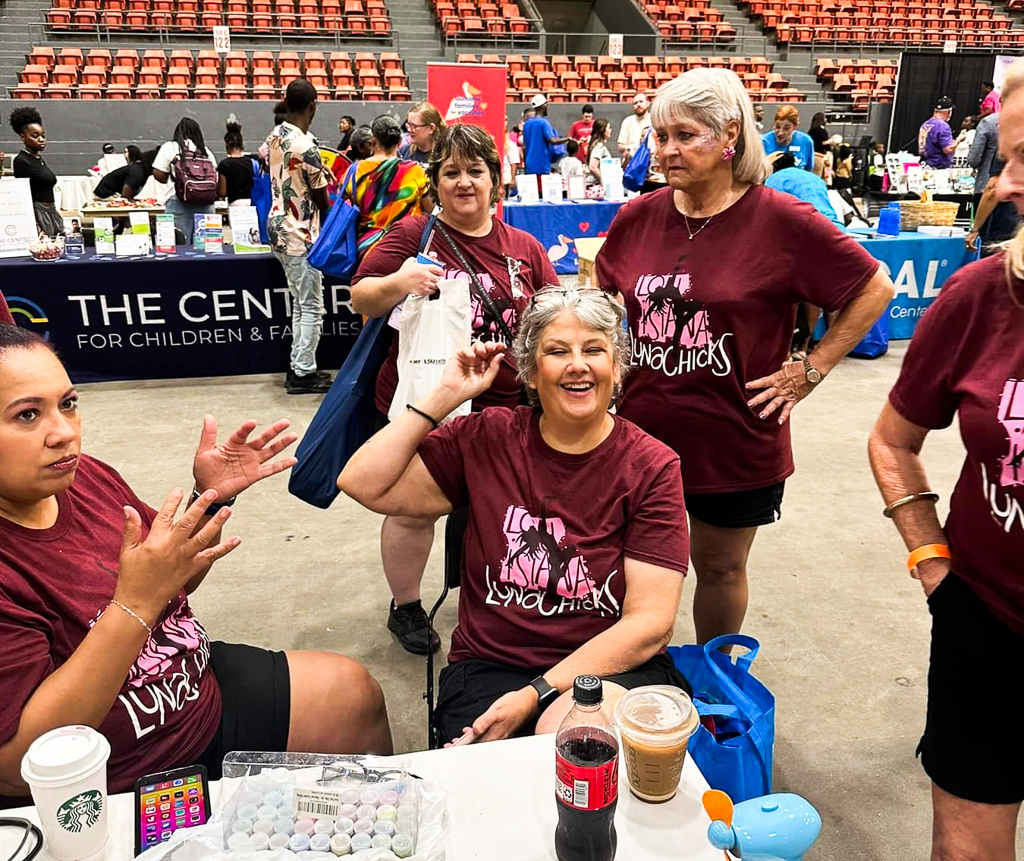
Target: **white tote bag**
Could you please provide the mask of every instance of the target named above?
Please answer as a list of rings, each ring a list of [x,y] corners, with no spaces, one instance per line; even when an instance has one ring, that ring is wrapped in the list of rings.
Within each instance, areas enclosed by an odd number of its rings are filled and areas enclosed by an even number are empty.
[[[412,295],[405,300],[400,323],[399,352],[397,362],[398,384],[387,416],[392,420],[406,410],[407,404],[413,404],[434,390],[442,376],[446,362],[455,352],[469,346],[471,337],[471,306],[469,281],[463,279],[439,281],[437,297]],[[450,414],[437,420],[443,423],[471,411],[471,403],[467,401]]]

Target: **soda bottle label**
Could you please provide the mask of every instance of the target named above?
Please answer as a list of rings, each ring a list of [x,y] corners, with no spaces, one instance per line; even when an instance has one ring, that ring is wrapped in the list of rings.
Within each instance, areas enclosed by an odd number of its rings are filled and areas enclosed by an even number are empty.
[[[556,796],[566,806],[582,811],[600,810],[617,800],[618,772],[618,756],[597,766],[581,766],[572,763],[556,751]]]

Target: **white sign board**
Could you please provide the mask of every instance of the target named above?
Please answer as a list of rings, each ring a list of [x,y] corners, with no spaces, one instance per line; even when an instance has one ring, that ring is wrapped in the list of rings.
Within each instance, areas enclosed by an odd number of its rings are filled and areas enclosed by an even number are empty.
[[[525,203],[537,203],[539,200],[539,180],[537,174],[520,174],[516,176],[516,184],[520,202]]]
[[[542,200],[549,203],[561,204],[563,197],[563,181],[560,173],[541,174]]]
[[[227,54],[231,49],[230,44],[230,34],[229,27],[225,26],[216,26],[212,27],[213,33],[214,48],[217,53]]]
[[[958,39],[945,39],[943,46],[943,53],[956,53],[958,45]]]
[[[228,208],[234,253],[239,254],[270,253],[271,247],[261,243],[258,214],[256,208],[250,205],[235,205]]]
[[[611,58],[616,59],[621,59],[623,55],[623,34],[619,33],[610,33],[608,37],[608,53]]]
[[[0,258],[11,257],[30,256],[29,246],[37,241],[39,234],[36,223],[28,178],[5,178],[0,181]]]

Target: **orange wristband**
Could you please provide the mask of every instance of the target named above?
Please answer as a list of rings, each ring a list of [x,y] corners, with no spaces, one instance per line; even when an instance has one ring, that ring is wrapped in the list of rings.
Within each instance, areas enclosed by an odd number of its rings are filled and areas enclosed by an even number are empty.
[[[933,558],[951,558],[951,554],[948,545],[935,543],[921,546],[913,550],[909,555],[907,561],[908,571],[912,571],[922,561]]]

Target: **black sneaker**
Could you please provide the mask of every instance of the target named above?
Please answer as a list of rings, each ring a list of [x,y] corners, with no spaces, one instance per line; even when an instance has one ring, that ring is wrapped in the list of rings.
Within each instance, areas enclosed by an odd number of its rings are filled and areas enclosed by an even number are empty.
[[[286,390],[288,394],[298,394],[325,393],[330,389],[331,383],[330,379],[325,380],[315,373],[311,373],[306,375],[292,375],[287,378],[286,383]]]
[[[440,649],[440,639],[436,632],[430,630],[427,615],[420,600],[398,606],[392,600],[390,603],[387,627],[397,638],[404,649],[413,654],[425,655]]]
[[[285,382],[284,384],[287,389],[290,386],[295,385],[295,380],[301,375],[296,375],[295,372],[289,369],[286,374]],[[332,382],[332,378],[329,372],[319,370],[311,373],[320,379],[329,383]]]

